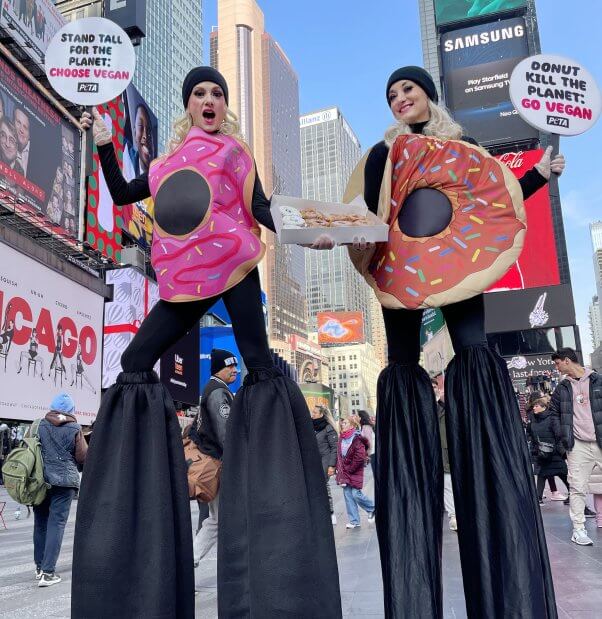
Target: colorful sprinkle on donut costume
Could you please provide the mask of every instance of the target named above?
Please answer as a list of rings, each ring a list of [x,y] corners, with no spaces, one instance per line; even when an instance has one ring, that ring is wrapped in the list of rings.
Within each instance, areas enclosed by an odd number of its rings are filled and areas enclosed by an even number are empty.
[[[254,162],[246,147],[234,137],[208,133],[194,126],[181,145],[173,153],[152,162],[149,172],[149,184],[155,204],[155,217],[151,255],[151,260],[156,273],[161,298],[168,301],[181,302],[208,298],[219,295],[239,282],[259,263],[266,249],[260,239],[260,230],[252,214],[251,205],[255,174]]]
[[[526,220],[520,184],[507,168],[481,148],[459,141],[443,141],[433,137],[411,134],[399,136],[391,147],[384,176],[390,183],[383,182],[377,215],[390,225],[389,242],[377,245],[372,255],[350,251],[353,262],[375,291],[379,300],[385,307],[414,309],[441,306],[467,299],[484,291],[501,277],[520,255],[526,230]],[[444,194],[451,206],[450,222],[437,234],[422,237],[410,236],[400,229],[400,216],[411,193],[424,188],[436,189]]]

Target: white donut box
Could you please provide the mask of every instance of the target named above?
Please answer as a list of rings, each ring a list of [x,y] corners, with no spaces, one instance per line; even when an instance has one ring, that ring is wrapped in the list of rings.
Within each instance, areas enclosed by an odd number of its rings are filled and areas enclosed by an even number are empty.
[[[283,244],[310,244],[323,234],[327,234],[338,244],[353,243],[355,239],[359,240],[363,237],[366,242],[385,242],[388,238],[389,227],[370,211],[362,199],[349,204],[324,202],[274,194],[271,201],[271,212],[274,222],[279,242]],[[289,227],[283,225],[283,215],[279,209],[284,206],[293,207],[299,211],[310,208],[327,215],[332,214],[344,214],[365,216],[369,223],[366,225],[354,226],[314,227],[303,228]]]

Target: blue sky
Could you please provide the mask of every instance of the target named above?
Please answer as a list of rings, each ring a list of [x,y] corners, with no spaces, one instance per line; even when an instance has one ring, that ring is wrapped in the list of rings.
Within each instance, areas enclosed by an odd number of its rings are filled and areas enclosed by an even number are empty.
[[[281,45],[298,74],[300,91],[300,112],[305,113],[325,107],[338,106],[357,135],[364,150],[382,138],[383,131],[391,122],[384,91],[387,78],[394,68],[408,64],[423,64],[417,0],[373,0],[366,2],[355,0],[258,0],[264,14],[266,29]],[[602,217],[602,173],[599,146],[602,140],[602,120],[585,135],[561,139],[561,149],[567,158],[567,169],[560,182],[562,205],[578,324],[586,359],[592,347],[587,316],[588,306],[595,291],[589,223]],[[542,51],[567,56],[583,64],[602,86],[602,68],[600,12],[592,9],[592,0],[537,0],[537,10]],[[217,25],[217,0],[203,0],[206,59],[208,59],[208,42],[211,26]]]

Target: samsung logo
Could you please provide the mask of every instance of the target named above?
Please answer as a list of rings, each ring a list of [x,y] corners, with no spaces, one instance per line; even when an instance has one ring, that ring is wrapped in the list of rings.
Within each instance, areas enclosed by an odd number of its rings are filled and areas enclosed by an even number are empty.
[[[524,26],[519,24],[511,27],[497,29],[476,34],[447,39],[444,43],[444,51],[449,52],[478,46],[516,38],[521,38],[525,36],[525,30]]]

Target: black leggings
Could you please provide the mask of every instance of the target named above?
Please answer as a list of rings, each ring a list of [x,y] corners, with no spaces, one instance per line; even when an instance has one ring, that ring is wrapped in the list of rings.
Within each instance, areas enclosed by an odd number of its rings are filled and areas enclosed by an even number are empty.
[[[420,332],[423,310],[391,309],[383,307],[383,314],[387,338],[389,363],[418,363],[420,355]],[[466,300],[441,307],[447,325],[454,349],[456,353],[465,348],[478,345],[487,345],[484,323],[484,308],[483,295],[481,294]]]
[[[123,370],[127,372],[135,372],[150,371],[165,351],[187,333],[215,302],[223,298],[227,310],[231,318],[235,338],[246,367],[251,370],[272,368],[273,362],[268,343],[261,299],[261,294],[258,270],[254,269],[240,282],[222,294],[208,299],[188,302],[169,302],[161,300],[153,307],[130,344],[124,352],[121,359]]]
[[[538,475],[537,480],[537,494],[540,501],[542,500],[546,479],[550,486],[550,490],[556,491],[556,487],[554,482],[554,490],[552,490],[552,484],[549,482],[553,482],[555,476],[546,476]],[[570,490],[568,480],[566,474],[557,474],[556,477],[559,477],[566,487],[570,493]]]

